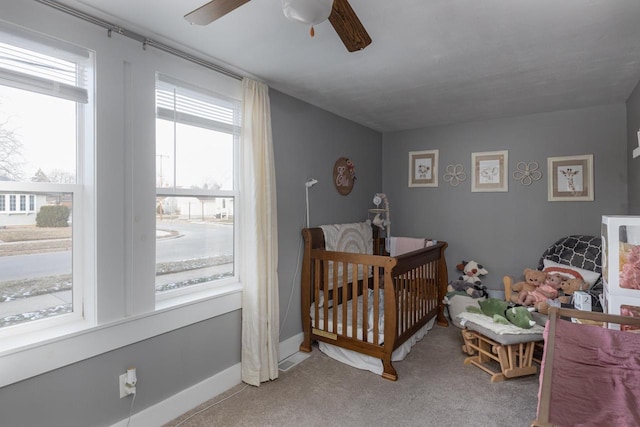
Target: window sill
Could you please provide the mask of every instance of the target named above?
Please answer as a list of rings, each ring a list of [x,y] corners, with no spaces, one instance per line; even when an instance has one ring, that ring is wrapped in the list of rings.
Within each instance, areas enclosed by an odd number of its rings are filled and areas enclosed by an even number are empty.
[[[242,289],[240,284],[233,284],[217,290],[216,294],[203,299],[183,303],[144,314],[89,328],[85,322],[75,322],[64,327],[56,328],[46,336],[42,333],[33,334],[15,339],[8,338],[3,340],[0,349],[0,388],[61,367],[177,329],[208,319],[241,309]]]

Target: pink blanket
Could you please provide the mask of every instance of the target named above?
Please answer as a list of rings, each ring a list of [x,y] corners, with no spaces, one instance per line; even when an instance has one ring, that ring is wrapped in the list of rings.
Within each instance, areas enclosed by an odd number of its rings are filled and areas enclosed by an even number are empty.
[[[422,238],[398,237],[390,237],[390,247],[389,252],[392,257],[434,245],[436,242],[430,239]]]
[[[559,426],[598,426],[635,427],[640,426],[640,334],[613,330],[591,325],[581,325],[559,319],[556,324],[555,351],[551,392],[549,422]],[[545,331],[545,342],[548,332],[548,322]],[[541,370],[541,378],[544,372],[544,364]]]

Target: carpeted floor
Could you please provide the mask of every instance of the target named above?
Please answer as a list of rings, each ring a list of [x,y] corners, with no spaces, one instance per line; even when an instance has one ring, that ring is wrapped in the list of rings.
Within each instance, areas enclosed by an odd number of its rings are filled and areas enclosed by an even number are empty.
[[[508,427],[527,426],[536,416],[538,376],[534,375],[491,384],[489,375],[475,367],[462,364],[466,356],[461,350],[462,340],[460,329],[453,326],[446,328],[435,326],[422,341],[418,342],[405,360],[393,363],[399,377],[397,382],[388,381],[375,374],[350,367],[335,361],[314,348],[310,357],[286,372],[281,372],[277,380],[254,387],[241,384],[169,423],[164,427],[289,426],[423,426]],[[198,411],[202,412],[187,418]]]

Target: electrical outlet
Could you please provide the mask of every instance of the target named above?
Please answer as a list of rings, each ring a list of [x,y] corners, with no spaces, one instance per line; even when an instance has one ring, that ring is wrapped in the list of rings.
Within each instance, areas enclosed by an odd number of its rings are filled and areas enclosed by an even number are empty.
[[[119,375],[119,393],[121,399],[129,395],[136,393],[136,386],[137,382],[136,369],[134,368],[129,368],[126,373]]]
[[[119,377],[119,394],[120,398],[125,398],[128,394],[126,387],[126,378],[127,374],[125,373],[126,374],[121,374]]]

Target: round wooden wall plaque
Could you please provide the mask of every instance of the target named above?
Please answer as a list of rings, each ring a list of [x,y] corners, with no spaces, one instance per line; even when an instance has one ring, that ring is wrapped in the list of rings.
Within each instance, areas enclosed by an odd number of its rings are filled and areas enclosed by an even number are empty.
[[[355,167],[352,161],[345,157],[341,157],[335,162],[333,170],[333,180],[336,190],[342,195],[348,195],[352,190],[356,179],[355,172]]]

